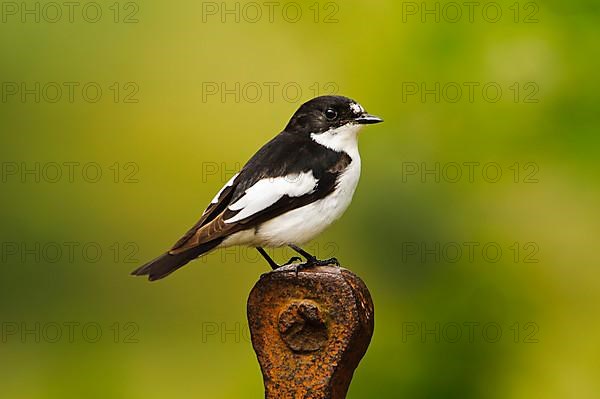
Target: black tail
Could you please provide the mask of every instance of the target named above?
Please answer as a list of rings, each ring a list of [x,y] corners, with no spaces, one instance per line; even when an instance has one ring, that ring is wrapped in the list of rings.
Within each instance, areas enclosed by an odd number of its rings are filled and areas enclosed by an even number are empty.
[[[178,254],[173,254],[166,253],[145,264],[132,272],[131,274],[137,276],[143,276],[147,275],[149,280],[153,281],[161,279],[167,276],[185,265],[194,259],[210,251],[220,244],[221,240],[216,240],[201,245]]]

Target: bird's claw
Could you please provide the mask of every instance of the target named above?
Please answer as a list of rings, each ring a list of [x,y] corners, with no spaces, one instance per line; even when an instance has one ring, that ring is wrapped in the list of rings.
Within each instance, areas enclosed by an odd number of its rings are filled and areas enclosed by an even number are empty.
[[[319,261],[319,265],[322,266],[326,266],[332,264],[335,266],[339,268],[340,266],[340,264],[337,258],[333,257],[328,259]]]
[[[286,263],[280,266],[281,267],[290,265],[297,261],[301,261],[303,259],[299,258],[301,257],[295,256],[291,258],[286,262]]]
[[[316,258],[309,258],[306,262],[296,265],[294,269],[297,277],[300,271],[314,267],[321,266],[327,266],[332,264],[339,268],[340,264],[337,258],[331,258],[323,260],[320,260]]]

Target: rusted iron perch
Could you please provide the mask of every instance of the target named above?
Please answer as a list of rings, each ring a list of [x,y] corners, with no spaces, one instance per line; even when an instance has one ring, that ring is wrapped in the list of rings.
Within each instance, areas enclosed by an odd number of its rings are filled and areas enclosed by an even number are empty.
[[[296,273],[293,267],[288,266],[263,275],[251,291],[248,301],[248,317],[252,341],[263,375],[266,399],[344,399],[354,372],[368,347],[374,330],[374,311],[371,296],[365,284],[353,272],[333,266],[316,267]]]

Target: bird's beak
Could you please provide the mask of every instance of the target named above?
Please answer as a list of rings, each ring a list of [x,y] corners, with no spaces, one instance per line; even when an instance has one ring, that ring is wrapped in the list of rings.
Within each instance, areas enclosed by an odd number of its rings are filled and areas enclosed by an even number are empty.
[[[355,121],[359,124],[375,124],[380,123],[384,121],[383,119],[377,116],[365,113],[364,114],[355,119]]]

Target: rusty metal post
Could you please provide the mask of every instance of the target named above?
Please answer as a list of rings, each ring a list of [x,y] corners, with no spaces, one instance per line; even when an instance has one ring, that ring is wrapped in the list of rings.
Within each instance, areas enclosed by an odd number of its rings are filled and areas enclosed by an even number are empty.
[[[344,399],[355,369],[366,352],[372,336],[374,327],[374,310],[370,294],[365,284],[354,274],[348,270],[332,266],[313,268],[296,273],[293,267],[287,267],[262,275],[250,293],[247,310],[252,341],[263,375],[266,399]]]

